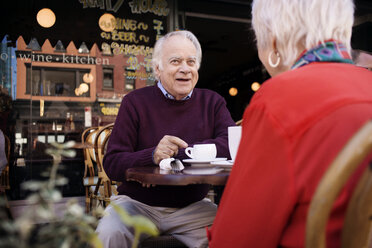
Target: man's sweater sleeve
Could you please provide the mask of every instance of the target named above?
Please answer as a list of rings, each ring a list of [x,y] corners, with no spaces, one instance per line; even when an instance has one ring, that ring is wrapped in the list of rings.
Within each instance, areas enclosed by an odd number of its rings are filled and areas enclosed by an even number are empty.
[[[153,164],[152,157],[152,152],[155,147],[148,148],[140,151],[134,151],[137,143],[138,121],[138,115],[129,95],[124,97],[111,135],[109,140],[107,152],[104,158],[104,163],[103,163],[105,171],[110,179],[118,181],[124,181],[126,169],[140,165]]]

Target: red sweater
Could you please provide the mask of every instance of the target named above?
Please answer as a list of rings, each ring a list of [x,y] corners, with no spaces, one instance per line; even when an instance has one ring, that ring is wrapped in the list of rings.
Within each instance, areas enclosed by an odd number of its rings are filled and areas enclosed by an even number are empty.
[[[209,234],[211,248],[222,247],[304,247],[305,228],[307,212],[311,199],[320,180],[329,165],[351,136],[368,120],[372,118],[372,73],[366,70],[350,64],[317,62],[281,74],[267,81],[255,95],[244,114],[242,138],[235,163],[219,207],[215,221]],[[327,228],[327,247],[339,247],[341,230],[346,206],[357,179],[366,163],[365,161],[359,168],[339,196],[333,208]]]
[[[136,90],[124,97],[109,141],[107,153],[104,158],[104,168],[108,176],[113,180],[122,182],[118,189],[119,194],[124,194],[136,200],[152,206],[175,207],[183,207],[204,198],[208,192],[210,185],[166,186],[144,187],[138,182],[129,182],[125,180],[125,173],[128,168],[139,166],[153,166],[152,154],[163,135],[174,135],[184,140],[190,146],[196,143],[216,143],[218,157],[229,157],[227,138],[227,127],[235,125],[227,108],[225,100],[219,95],[213,91],[201,89],[194,89],[190,99],[182,101],[167,99],[156,85]],[[182,159],[187,158],[184,152],[185,149],[180,149],[177,158]]]

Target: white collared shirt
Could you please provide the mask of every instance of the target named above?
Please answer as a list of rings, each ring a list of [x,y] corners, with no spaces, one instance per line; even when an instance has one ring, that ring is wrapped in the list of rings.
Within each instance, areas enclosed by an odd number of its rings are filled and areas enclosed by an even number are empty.
[[[169,93],[168,93],[161,83],[162,82],[158,81],[157,85],[162,92],[166,98],[171,99],[173,99],[174,101],[175,97],[173,96]],[[186,100],[190,99],[193,92],[193,89],[187,96],[181,99],[182,100]]]

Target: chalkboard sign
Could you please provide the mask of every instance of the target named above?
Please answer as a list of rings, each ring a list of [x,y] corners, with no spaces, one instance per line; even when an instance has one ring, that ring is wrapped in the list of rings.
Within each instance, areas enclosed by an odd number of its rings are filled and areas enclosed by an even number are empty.
[[[106,9],[106,12],[99,17],[98,23],[100,30],[99,36],[101,41],[100,48],[104,55],[111,55],[115,56],[120,55],[126,57],[126,74],[127,78],[134,79],[147,80],[152,77],[151,70],[151,60],[153,51],[153,47],[155,43],[160,37],[164,35],[167,29],[166,24],[167,16],[169,12],[168,4],[166,0],[137,0],[129,1],[117,0],[114,5],[113,1],[104,1],[78,0],[84,8],[93,8]]]

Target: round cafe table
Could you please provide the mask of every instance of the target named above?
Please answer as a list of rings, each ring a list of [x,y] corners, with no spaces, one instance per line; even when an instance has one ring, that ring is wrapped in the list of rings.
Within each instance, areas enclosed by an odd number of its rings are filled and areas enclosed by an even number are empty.
[[[164,185],[175,185],[204,184],[208,184],[216,186],[219,185],[225,185],[228,179],[229,175],[229,171],[224,170],[215,174],[202,175],[200,174],[186,174],[182,172],[175,172],[166,170],[162,170],[158,167],[152,166],[145,167],[136,167],[127,169],[126,174],[126,181],[136,181],[143,184]],[[188,166],[184,169],[187,170]]]

